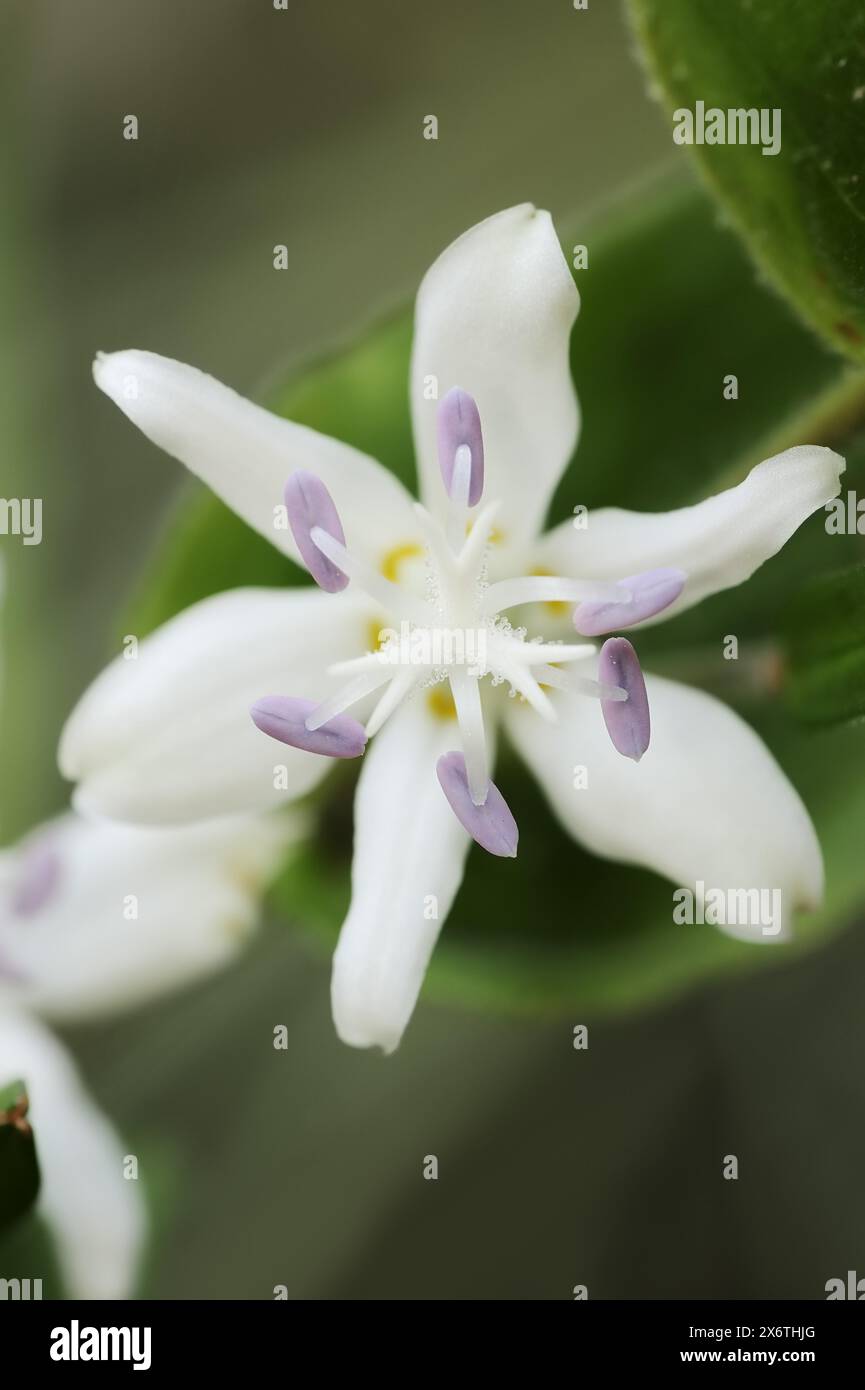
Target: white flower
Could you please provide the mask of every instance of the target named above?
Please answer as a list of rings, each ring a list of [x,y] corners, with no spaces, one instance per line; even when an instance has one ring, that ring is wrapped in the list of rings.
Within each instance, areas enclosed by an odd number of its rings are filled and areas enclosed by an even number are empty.
[[[92,823],[70,812],[30,833],[17,847],[0,852],[0,1011],[7,1002],[62,1023],[112,1015],[186,985],[230,962],[247,941],[258,916],[260,896],[288,847],[299,836],[297,815],[241,816],[170,828],[138,828],[115,823]]]
[[[762,743],[737,716],[711,697],[663,680],[647,681],[652,718],[652,754],[636,764],[648,743],[649,721],[639,664],[626,638],[604,644],[599,665],[592,646],[533,643],[507,620],[512,609],[530,603],[531,632],[541,632],[548,600],[576,604],[575,627],[591,637],[674,613],[749,576],[838,490],[843,461],[825,447],[799,447],[760,464],[739,487],[681,512],[644,516],[612,509],[593,513],[584,532],[568,524],[541,535],[548,502],[577,442],[578,411],[568,365],[568,343],[579,299],[547,213],[523,205],[496,215],[460,237],[431,268],[418,295],[410,388],[422,508],[417,507],[393,475],[353,448],[265,412],[191,367],[135,350],[97,358],[96,382],[152,440],[182,461],[263,536],[306,565],[324,590],[237,590],[197,603],[142,644],[138,662],[116,661],[86,693],[65,729],[59,758],[81,808],[132,822],[166,823],[265,807],[310,790],[327,770],[325,754],[355,756],[374,732],[356,794],[352,901],[335,956],[332,995],[336,1030],[351,1045],[395,1048],[412,1012],[434,944],[460,883],[471,835],[495,854],[516,852],[516,822],[489,778],[499,721],[538,777],[558,815],[577,838],[602,854],[651,866],[678,884],[781,888],[786,914],[820,899],[823,866],[814,831],[800,799]],[[443,632],[473,635],[472,662],[434,645]],[[574,764],[588,768],[588,788],[573,790]],[[277,748],[248,718],[250,702],[258,727],[293,746]],[[374,649],[382,627],[392,632],[384,651]]]
[[[65,1048],[36,1015],[67,1022],[112,1013],[176,987],[220,966],[238,950],[254,922],[260,894],[296,831],[283,817],[245,817],[168,830],[89,824],[70,813],[41,828],[20,845],[0,853],[0,1085],[22,1079],[27,1089],[41,1175],[39,1208],[54,1236],[61,1273],[69,1296],[90,1299],[124,1298],[132,1294],[145,1238],[145,1215],[139,1182],[125,1178],[122,1141],[88,1095]]]

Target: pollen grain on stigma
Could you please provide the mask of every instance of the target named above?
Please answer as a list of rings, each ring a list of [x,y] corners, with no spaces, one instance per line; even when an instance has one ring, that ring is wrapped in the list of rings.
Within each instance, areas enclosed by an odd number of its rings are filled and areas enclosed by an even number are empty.
[[[484,485],[483,437],[477,404],[468,393],[455,386],[438,404],[437,435],[440,469],[449,504],[442,525],[420,503],[414,506],[425,545],[396,544],[379,571],[348,549],[333,499],[318,476],[297,470],[284,487],[287,518],[299,550],[315,582],[334,595],[352,583],[385,614],[373,651],[330,667],[346,684],[319,704],[283,695],[266,696],[251,708],[252,719],[264,733],[301,749],[336,757],[357,757],[385,721],[418,687],[448,688],[462,747],[439,758],[437,771],[441,788],[466,831],[491,854],[515,856],[518,834],[513,816],[490,777],[481,682],[488,677],[490,686],[505,685],[544,719],[555,722],[557,714],[547,688],[598,698],[615,747],[626,756],[638,758],[648,744],[648,711],[635,652],[630,648],[626,667],[601,656],[600,674],[623,672],[627,680],[591,680],[567,668],[597,653],[594,643],[533,640],[507,616],[509,610],[533,603],[575,605],[574,621],[603,632],[607,616],[622,625],[649,617],[654,599],[663,607],[677,594],[675,573],[602,584],[547,574],[532,574],[489,582],[487,568],[499,505],[495,500],[478,509]],[[378,696],[365,727],[346,711],[373,694]],[[426,583],[418,583],[419,565],[403,563],[424,556]]]

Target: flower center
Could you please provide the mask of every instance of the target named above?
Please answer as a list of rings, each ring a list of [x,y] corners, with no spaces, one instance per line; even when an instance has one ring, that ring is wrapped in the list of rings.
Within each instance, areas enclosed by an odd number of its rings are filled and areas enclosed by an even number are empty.
[[[252,717],[261,730],[296,747],[337,757],[355,757],[401,703],[420,686],[450,688],[462,749],[442,756],[437,769],[442,788],[460,822],[479,843],[498,856],[516,854],[517,828],[508,808],[490,779],[481,682],[507,686],[510,695],[526,701],[542,718],[555,722],[557,716],[548,689],[599,698],[614,746],[638,760],[649,743],[648,709],[636,654],[626,639],[617,639],[615,661],[601,657],[601,681],[571,671],[570,666],[595,654],[594,644],[534,641],[506,615],[513,609],[532,603],[576,605],[575,624],[583,634],[609,631],[630,615],[637,621],[671,601],[675,573],[662,571],[617,583],[598,583],[539,573],[490,582],[487,565],[500,504],[491,502],[472,515],[483,494],[484,458],[480,420],[474,399],[456,387],[440,402],[437,421],[441,474],[448,497],[448,513],[442,525],[419,503],[415,508],[426,550],[412,542],[390,549],[379,571],[348,549],[334,501],[319,478],[301,471],[290,476],[284,492],[288,519],[301,555],[317,584],[333,593],[353,583],[387,616],[389,626],[379,625],[375,649],[360,657],[331,665],[330,674],[346,677],[338,692],[320,703],[283,696],[267,696],[252,708]],[[378,698],[364,727],[346,712],[375,693]],[[417,566],[404,564],[422,554],[425,560],[425,581],[419,583]]]
[[[507,685],[511,695],[523,698],[543,717],[554,721],[555,712],[544,685],[613,700],[627,698],[619,687],[569,675],[562,667],[594,655],[592,643],[569,644],[528,639],[525,627],[514,627],[506,611],[535,601],[604,602],[627,601],[627,592],[621,585],[600,585],[549,576],[528,576],[490,584],[487,575],[489,550],[499,503],[493,502],[482,509],[465,536],[465,501],[453,497],[444,528],[420,504],[415,508],[425,539],[426,581],[423,589],[384,578],[356,561],[334,537],[318,527],[311,528],[312,540],[335,570],[346,574],[385,610],[392,625],[380,627],[378,650],[331,667],[331,673],[348,677],[345,685],[305,716],[305,727],[312,734],[371,694],[383,690],[366,726],[367,738],[378,731],[387,717],[417,687],[449,682],[460,732],[470,794],[475,806],[484,805],[490,785],[480,682],[488,677],[491,686]],[[408,545],[389,553],[409,554]]]

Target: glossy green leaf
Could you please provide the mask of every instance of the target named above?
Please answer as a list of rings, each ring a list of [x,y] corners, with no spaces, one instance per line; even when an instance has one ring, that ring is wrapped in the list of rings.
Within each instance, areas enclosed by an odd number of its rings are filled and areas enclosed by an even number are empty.
[[[629,0],[638,35],[669,110],[709,111],[780,111],[780,149],[775,155],[762,153],[772,142],[770,120],[759,143],[694,143],[691,147],[709,184],[745,238],[759,264],[808,321],[839,350],[859,361],[865,361],[865,11],[859,0],[726,0]],[[670,117],[671,147],[685,159],[686,149],[673,144],[674,119]]]
[[[860,564],[817,580],[802,589],[791,606],[788,618],[790,674],[788,696],[792,709],[802,718],[811,722],[826,724],[855,719],[865,715],[865,566]]]
[[[583,306],[573,338],[572,363],[584,416],[583,438],[553,502],[553,519],[569,514],[575,504],[616,504],[649,510],[684,504],[731,484],[755,462],[790,443],[811,440],[845,448],[860,419],[860,380],[843,377],[837,362],[758,282],[737,240],[718,226],[712,205],[692,186],[675,185],[613,210],[603,221],[572,224],[564,241],[589,246],[589,269],[579,275]],[[710,930],[672,925],[670,886],[650,873],[602,862],[573,844],[554,823],[537,788],[505,747],[497,777],[521,824],[520,857],[506,868],[473,849],[464,883],[435,953],[427,989],[467,1005],[520,1010],[624,1008],[659,997],[720,970],[756,968],[788,954],[749,949]],[[818,821],[826,849],[829,895],[824,913],[801,922],[800,945],[815,941],[865,894],[865,866],[848,830],[865,812],[861,779],[848,774],[863,751],[859,731],[848,731],[827,762],[826,750],[792,721],[761,677],[755,653],[777,632],[786,600],[804,573],[817,574],[848,558],[850,537],[828,539],[817,516],[749,583],[641,635],[641,652],[649,664],[688,681],[717,684],[734,673],[717,657],[724,633],[739,634],[743,652],[729,687],[793,776]],[[309,367],[268,399],[276,410],[372,453],[412,486],[413,457],[406,387],[411,336],[409,308],[333,359]],[[156,555],[130,630],[144,631],[198,597],[237,584],[297,582],[300,578],[274,550],[199,488]],[[330,952],[349,900],[353,770],[341,767],[318,795],[319,829],[308,852],[286,872],[276,894],[289,919],[322,949]],[[724,399],[724,376],[732,371],[739,377],[739,399]],[[850,485],[863,471],[863,457],[850,455]],[[537,912],[541,884],[545,912]]]
[[[33,1132],[27,1118],[28,1102],[26,1087],[22,1081],[14,1081],[0,1088],[0,1233],[14,1225],[33,1206],[39,1191],[39,1171]]]

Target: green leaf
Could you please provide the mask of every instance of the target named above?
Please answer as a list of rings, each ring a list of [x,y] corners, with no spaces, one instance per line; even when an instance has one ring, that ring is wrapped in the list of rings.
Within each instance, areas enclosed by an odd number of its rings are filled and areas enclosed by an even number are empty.
[[[0,1088],[0,1233],[12,1226],[31,1208],[38,1194],[40,1178],[33,1131],[27,1119],[28,1099],[26,1088],[22,1081],[17,1080]]]
[[[865,566],[860,564],[820,579],[803,588],[792,603],[788,617],[789,639],[789,680],[787,692],[791,708],[802,719],[823,725],[855,719],[865,715]]]
[[[808,321],[840,351],[857,360],[865,361],[865,11],[860,0],[758,0],[629,0],[636,29],[670,110],[705,108],[781,111],[781,149],[776,155],[764,155],[759,144],[695,144],[691,147],[712,190],[718,195],[760,265]],[[743,337],[751,330],[743,319]]]
[[[740,244],[718,224],[711,202],[691,185],[676,184],[569,229],[564,243],[590,246],[590,268],[579,277],[583,306],[573,337],[572,366],[585,418],[579,449],[553,501],[553,519],[569,514],[575,504],[615,504],[650,510],[685,504],[734,481],[754,463],[789,444],[810,439],[844,448],[861,420],[863,389],[757,282]],[[723,970],[760,968],[789,954],[750,949],[710,929],[686,931],[671,924],[671,886],[650,873],[600,861],[576,846],[556,826],[537,787],[504,747],[497,778],[521,823],[520,857],[504,867],[473,848],[465,880],[434,956],[428,991],[469,1005],[521,1010],[624,1008],[652,1000]],[[408,308],[327,362],[312,365],[267,399],[275,410],[364,449],[413,486],[413,455],[406,389],[412,317]],[[647,662],[699,682],[700,654],[710,649],[715,679],[721,636],[732,631],[741,637],[741,671],[749,669],[750,646],[775,633],[788,595],[805,574],[820,574],[847,558],[851,537],[828,538],[817,516],[752,581],[640,636]],[[864,752],[858,731],[847,731],[829,758],[774,701],[745,709],[797,783],[816,819],[827,853],[828,900],[825,912],[802,921],[797,949],[814,942],[865,894],[865,864],[849,828],[865,815],[865,789],[851,773]],[[225,586],[299,579],[270,546],[199,488],[160,548],[127,631],[143,632],[190,602]],[[309,852],[287,869],[276,893],[287,915],[318,949],[331,950],[349,899],[353,769],[340,767],[318,795],[319,828]],[[739,400],[724,400],[722,379],[733,370],[739,377]],[[865,453],[852,454],[848,479],[865,472]],[[543,885],[544,913],[538,913],[538,884]]]

